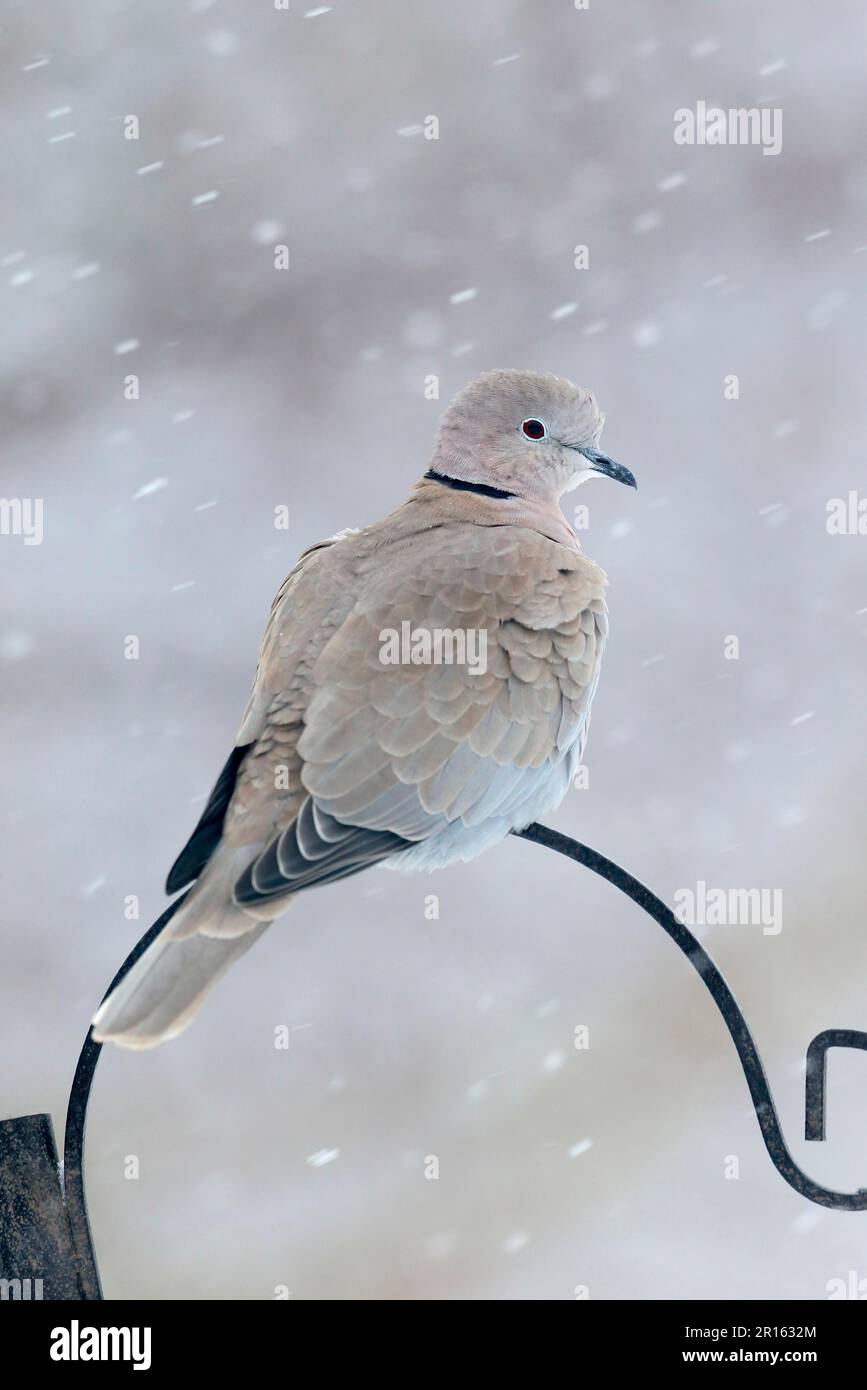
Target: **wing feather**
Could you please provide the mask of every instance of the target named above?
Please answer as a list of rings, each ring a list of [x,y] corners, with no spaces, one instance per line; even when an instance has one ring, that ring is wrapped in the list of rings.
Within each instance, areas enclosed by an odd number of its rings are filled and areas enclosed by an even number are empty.
[[[446,841],[462,823],[481,845],[490,841],[489,822],[503,835],[545,796],[560,798],[568,784],[572,761],[581,755],[607,629],[603,574],[582,556],[532,531],[467,526],[419,540],[391,567],[387,558],[334,621],[303,668],[304,688],[299,699],[275,688],[276,711],[265,708],[260,736],[264,765],[288,748],[297,776],[283,823],[275,821],[263,847],[236,885],[235,897],[241,907],[274,899],[421,850],[423,842]],[[404,631],[407,623],[412,631],[474,632],[488,644],[486,670],[462,661],[386,663],[382,634]],[[256,797],[268,793],[268,775],[262,772]]]

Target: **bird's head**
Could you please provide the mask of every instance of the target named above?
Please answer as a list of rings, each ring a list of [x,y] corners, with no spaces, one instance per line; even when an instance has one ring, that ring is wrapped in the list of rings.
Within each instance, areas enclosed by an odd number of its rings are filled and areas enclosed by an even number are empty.
[[[604,418],[591,392],[553,374],[498,369],[484,374],[463,388],[443,415],[432,463],[433,474],[528,499],[556,499],[588,479],[601,474],[637,488],[633,473],[598,450]]]

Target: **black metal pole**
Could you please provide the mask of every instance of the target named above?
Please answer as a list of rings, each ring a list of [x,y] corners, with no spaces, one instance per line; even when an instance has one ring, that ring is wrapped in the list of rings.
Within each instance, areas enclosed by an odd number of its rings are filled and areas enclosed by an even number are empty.
[[[64,1198],[68,1214],[79,1277],[86,1299],[101,1299],[102,1295],[87,1211],[84,1176],[84,1149],[87,1109],[96,1068],[103,1046],[95,1041],[89,1029],[76,1066],[68,1104],[64,1144]],[[185,898],[185,894],[171,903],[130,952],[114,977],[103,998],[111,992],[161,932]]]

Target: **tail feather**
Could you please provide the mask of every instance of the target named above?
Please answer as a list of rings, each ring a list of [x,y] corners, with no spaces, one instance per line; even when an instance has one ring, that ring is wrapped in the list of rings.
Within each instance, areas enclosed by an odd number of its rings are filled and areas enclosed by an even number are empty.
[[[93,1038],[99,1042],[110,1041],[124,1047],[139,1049],[155,1046],[176,1036],[189,1025],[209,992],[226,970],[257,941],[270,923],[261,922],[243,935],[221,938],[198,934],[179,938],[172,936],[168,928],[153,942],[102,1004],[93,1019]]]
[[[291,902],[291,894],[264,904],[257,910],[242,909],[233,899],[233,886],[239,874],[261,846],[241,848],[218,847],[194,887],[174,905],[161,932],[109,994],[93,1018],[92,1028],[95,1041],[110,1041],[127,1048],[150,1048],[177,1036],[190,1024],[213,986],[238,957],[244,954]]]

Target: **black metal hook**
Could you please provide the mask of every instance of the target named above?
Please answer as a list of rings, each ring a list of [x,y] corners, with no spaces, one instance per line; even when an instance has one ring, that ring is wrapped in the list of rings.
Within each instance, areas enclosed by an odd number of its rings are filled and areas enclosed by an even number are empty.
[[[94,1040],[89,1029],[76,1066],[67,1109],[64,1143],[64,1197],[83,1297],[89,1300],[103,1299],[87,1210],[84,1176],[84,1146],[87,1109],[96,1068],[103,1045]],[[170,904],[132,949],[115,975],[103,998],[107,996],[123,978],[172,917],[186,897],[186,892]]]
[[[843,1029],[829,1029],[817,1034],[808,1047],[806,1059],[805,1108],[805,1139],[809,1141],[823,1141],[826,1137],[826,1090],[827,1050],[832,1047],[848,1047],[867,1051],[867,1033]]]
[[[721,1013],[739,1056],[768,1155],[783,1178],[802,1196],[822,1206],[856,1211],[867,1210],[867,1189],[851,1193],[835,1192],[815,1182],[798,1166],[787,1148],[758,1050],[742,1012],[722,974],[698,940],[660,899],[630,874],[599,853],[561,833],[536,823],[515,834],[559,853],[587,867],[609,881],[658,922],[700,975]],[[90,1233],[84,1185],[84,1147],[86,1112],[101,1047],[88,1032],[74,1075],[67,1114],[64,1154],[64,1194],[84,1298],[97,1299],[102,1297]],[[837,1029],[819,1033],[807,1051],[805,1134],[808,1141],[825,1138],[825,1089],[827,1050],[839,1046],[867,1049],[867,1032]],[[185,895],[172,903],[130,952],[106,993],[110,992],[166,925]]]
[[[587,867],[612,883],[647,912],[675,942],[704,981],[726,1024],[739,1056],[768,1155],[783,1178],[801,1195],[822,1206],[854,1211],[867,1210],[867,1188],[853,1193],[838,1193],[815,1182],[797,1165],[786,1145],[764,1069],[754,1040],[742,1012],[722,974],[698,940],[658,897],[631,875],[599,853],[550,828],[534,823],[516,835],[554,850]],[[812,1040],[807,1053],[805,1133],[808,1140],[822,1140],[825,1136],[825,1078],[827,1049],[833,1045],[867,1049],[867,1032],[837,1029],[822,1032]]]

